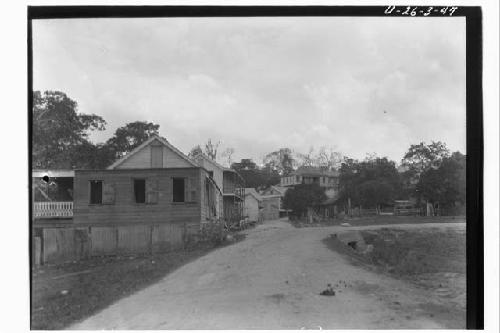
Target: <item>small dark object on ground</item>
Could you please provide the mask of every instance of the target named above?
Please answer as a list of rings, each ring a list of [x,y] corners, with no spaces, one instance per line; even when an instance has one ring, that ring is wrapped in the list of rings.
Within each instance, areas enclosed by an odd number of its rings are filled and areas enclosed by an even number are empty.
[[[331,284],[328,284],[327,287],[327,289],[323,290],[320,294],[320,295],[325,296],[335,296],[336,293],[335,292],[331,286]]]

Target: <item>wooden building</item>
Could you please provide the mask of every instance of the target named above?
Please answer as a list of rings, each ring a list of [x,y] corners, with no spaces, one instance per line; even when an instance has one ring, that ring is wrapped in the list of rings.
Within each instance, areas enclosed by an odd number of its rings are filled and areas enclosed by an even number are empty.
[[[253,188],[245,188],[244,211],[244,217],[249,219],[249,221],[254,222],[259,222],[263,221],[263,208],[262,199],[259,193]]]
[[[244,180],[239,173],[234,170],[229,168],[224,168],[223,173],[223,195],[224,219],[228,224],[232,224],[238,222],[243,219],[244,207],[245,191]]]
[[[305,166],[299,168],[291,174],[286,176],[281,177],[280,183],[281,187],[292,187],[299,184],[317,184],[325,188],[332,188],[338,190],[339,182],[339,173],[334,170],[323,170],[317,167],[311,167]]]
[[[291,188],[289,187],[275,186],[271,186],[265,190],[260,193],[263,195],[276,195],[280,197],[279,202],[279,217],[285,217],[289,215],[290,210],[286,210],[284,207],[283,203],[286,192]]]
[[[216,205],[217,186],[210,172],[190,159],[163,138],[158,136],[154,136],[128,154],[114,163],[105,170],[76,170],[74,185],[74,225],[93,225],[162,224],[172,223],[185,225],[190,229],[200,228],[201,224],[217,217],[218,211]]]
[[[215,187],[213,194],[215,201],[216,212],[215,215],[223,220],[224,213],[223,204],[223,173],[225,168],[221,165],[215,161],[211,159],[206,155],[202,153],[200,153],[190,157],[197,163],[197,164],[203,168],[208,171],[211,180],[213,180]]]
[[[262,200],[263,212],[263,220],[274,220],[279,218],[280,216],[280,205],[281,199],[280,195],[261,195]]]

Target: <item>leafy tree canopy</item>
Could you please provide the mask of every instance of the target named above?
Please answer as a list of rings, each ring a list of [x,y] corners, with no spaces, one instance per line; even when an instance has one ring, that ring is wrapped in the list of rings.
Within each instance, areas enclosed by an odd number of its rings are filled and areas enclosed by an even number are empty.
[[[240,162],[232,164],[231,167],[237,171],[243,177],[245,181],[246,187],[259,188],[266,188],[272,185],[279,184],[280,180],[280,176],[278,172],[268,166],[268,167],[259,168],[251,159],[242,159]]]
[[[270,168],[278,172],[281,176],[285,176],[290,174],[294,171],[293,165],[294,167],[295,160],[293,156],[291,148],[282,148],[277,151],[272,152],[266,155],[263,160],[264,164]]]
[[[138,121],[127,123],[128,124],[119,128],[115,131],[114,136],[107,141],[106,144],[109,148],[115,152],[115,159],[120,158],[140,145],[154,135],[158,135],[159,125],[150,122]]]
[[[36,90],[33,94],[33,126],[32,131],[33,137],[33,166],[36,168],[81,168],[86,164],[86,160],[78,157],[78,151],[82,148],[79,146],[87,146],[92,145],[88,140],[89,132],[95,130],[104,130],[106,123],[102,117],[92,114],[85,114],[77,113],[77,103],[62,92],[58,91],[46,91],[42,93]]]
[[[409,149],[404,156],[402,160],[402,165],[410,170],[414,175],[419,176],[423,172],[432,167],[438,167],[443,159],[450,156],[450,153],[445,144],[439,141],[436,142],[432,141],[430,145],[423,142],[415,145],[411,145]]]
[[[401,190],[400,182],[400,178],[394,162],[389,160],[385,157],[382,158],[374,156],[368,156],[365,160],[360,162],[353,159],[345,158],[341,166],[339,183],[340,187],[340,197],[345,203],[350,198],[353,205],[361,205],[367,207],[374,207],[378,205],[391,203],[399,194]]]
[[[77,113],[77,102],[73,100],[64,93],[59,91],[34,91],[33,96],[33,164],[34,168],[47,168],[60,169],[64,168],[97,169],[104,168],[148,139],[154,134],[158,134],[159,125],[151,123],[138,121],[126,124],[115,131],[114,136],[105,143],[93,144],[88,138],[90,132],[96,130],[100,131],[105,129],[106,122],[102,117],[92,114]]]
[[[283,202],[285,208],[292,210],[293,214],[297,216],[303,216],[307,212],[307,208],[313,206],[317,205],[324,201],[327,198],[323,188],[317,184],[300,184],[288,190],[285,195]]]
[[[434,203],[438,202],[442,207],[453,207],[456,203],[465,204],[466,198],[466,156],[456,151],[449,157],[444,158],[438,168],[431,168],[425,171],[421,174],[419,183],[417,185],[417,190],[422,197],[430,202]]]

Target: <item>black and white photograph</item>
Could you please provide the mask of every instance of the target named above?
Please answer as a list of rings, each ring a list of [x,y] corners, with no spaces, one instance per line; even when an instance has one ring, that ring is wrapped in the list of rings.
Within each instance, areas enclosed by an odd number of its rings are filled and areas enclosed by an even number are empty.
[[[481,33],[481,7],[448,6],[387,6],[363,7],[213,7],[103,8],[31,7],[28,11],[28,53],[29,211],[30,329],[35,330],[218,330],[455,329],[482,328],[483,294],[482,136]]]

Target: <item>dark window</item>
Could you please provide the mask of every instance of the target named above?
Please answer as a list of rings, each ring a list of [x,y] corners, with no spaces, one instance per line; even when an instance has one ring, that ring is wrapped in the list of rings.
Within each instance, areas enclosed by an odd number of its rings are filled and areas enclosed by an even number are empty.
[[[134,179],[134,190],[135,202],[138,203],[145,203],[145,196],[146,198],[145,191],[146,188],[145,183],[145,179]]]
[[[90,181],[90,204],[102,204],[102,181],[99,181],[94,180]]]
[[[185,179],[183,178],[173,178],[173,202],[184,202],[185,200]]]

